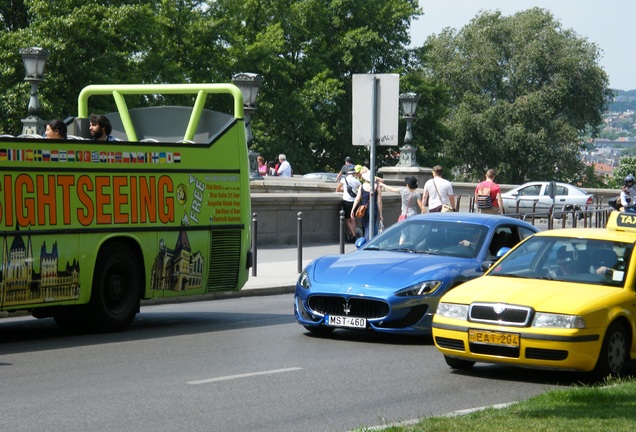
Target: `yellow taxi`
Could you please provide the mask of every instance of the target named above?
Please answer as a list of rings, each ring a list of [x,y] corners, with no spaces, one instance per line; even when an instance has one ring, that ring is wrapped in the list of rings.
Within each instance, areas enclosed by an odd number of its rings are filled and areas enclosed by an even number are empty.
[[[636,240],[636,214],[611,212],[606,228],[557,229],[541,232],[527,239],[490,267],[484,276],[467,282],[446,293],[441,299],[433,320],[432,331],[434,342],[451,368],[460,369],[470,368],[477,362],[495,363],[526,367],[593,372],[599,376],[620,375],[625,369],[628,362],[636,357],[636,260],[631,260]]]

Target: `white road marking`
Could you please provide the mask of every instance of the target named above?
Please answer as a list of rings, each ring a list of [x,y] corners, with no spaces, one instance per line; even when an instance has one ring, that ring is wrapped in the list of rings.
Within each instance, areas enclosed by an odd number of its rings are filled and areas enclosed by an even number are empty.
[[[187,382],[187,384],[196,385],[229,380],[249,377],[261,375],[267,375],[294,371],[303,369],[299,367],[292,367],[290,368],[281,369],[266,371],[249,373],[234,375],[224,376],[213,378],[193,381]]]

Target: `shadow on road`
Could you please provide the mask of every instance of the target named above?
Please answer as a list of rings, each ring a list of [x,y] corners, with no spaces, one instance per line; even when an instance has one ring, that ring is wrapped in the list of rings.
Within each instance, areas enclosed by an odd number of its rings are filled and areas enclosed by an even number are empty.
[[[63,348],[154,339],[185,335],[190,335],[256,327],[290,324],[295,322],[292,314],[277,314],[217,312],[186,311],[180,312],[145,311],[142,307],[142,312],[138,314],[132,325],[125,331],[117,333],[88,333],[64,331],[56,325],[52,318],[38,319],[27,317],[3,319],[0,323],[0,356],[4,354],[59,349]]]

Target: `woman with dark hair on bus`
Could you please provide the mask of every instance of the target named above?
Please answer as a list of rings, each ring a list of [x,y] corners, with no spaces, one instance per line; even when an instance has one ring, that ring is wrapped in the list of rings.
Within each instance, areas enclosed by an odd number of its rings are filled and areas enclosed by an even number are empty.
[[[63,120],[55,119],[47,122],[45,134],[47,139],[67,139],[67,127]]]

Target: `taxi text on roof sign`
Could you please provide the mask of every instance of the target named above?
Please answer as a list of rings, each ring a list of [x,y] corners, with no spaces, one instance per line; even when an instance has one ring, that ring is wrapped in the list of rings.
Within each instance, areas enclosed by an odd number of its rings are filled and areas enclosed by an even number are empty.
[[[609,219],[606,225],[607,229],[625,231],[636,232],[636,214],[625,213],[616,211],[613,211],[610,215]]]

